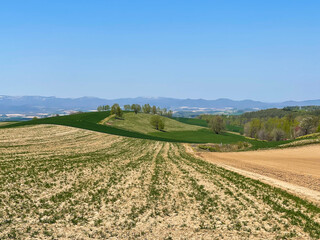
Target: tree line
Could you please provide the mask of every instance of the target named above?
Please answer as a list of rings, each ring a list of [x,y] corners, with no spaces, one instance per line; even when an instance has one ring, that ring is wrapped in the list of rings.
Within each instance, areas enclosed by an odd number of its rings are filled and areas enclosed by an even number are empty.
[[[276,141],[294,139],[301,136],[313,133],[320,132],[320,106],[306,106],[304,107],[287,107],[280,109],[273,108],[254,112],[248,112],[241,115],[235,115],[221,116],[225,125],[228,126],[238,127],[240,133],[252,138],[270,141]],[[208,121],[209,123],[214,117],[211,115],[201,115],[200,118]]]
[[[290,115],[280,118],[276,117],[264,119],[255,118],[245,124],[244,125],[244,135],[254,138],[262,140],[272,141],[276,141],[294,139],[301,136],[307,135],[313,133],[320,132],[320,118],[316,116],[303,116],[293,117]]]
[[[171,110],[167,110],[167,108],[162,108],[155,106],[151,106],[148,104],[141,105],[139,104],[135,104],[129,105],[131,104],[127,104],[123,106],[123,110],[126,111],[132,111],[136,114],[140,113],[141,112],[149,114],[151,113],[153,114],[157,114],[161,116],[172,117],[173,113],[173,111]],[[111,107],[108,105],[102,105],[97,107],[97,111],[108,111],[112,110],[113,107],[118,107],[121,109],[120,105],[116,103]]]

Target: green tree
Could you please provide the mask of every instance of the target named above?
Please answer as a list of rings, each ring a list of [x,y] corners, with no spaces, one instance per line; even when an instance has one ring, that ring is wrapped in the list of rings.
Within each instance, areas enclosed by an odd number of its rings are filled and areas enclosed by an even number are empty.
[[[224,121],[222,117],[218,115],[215,116],[214,116],[209,120],[209,124],[208,124],[211,130],[217,134],[221,133],[221,131],[225,129],[225,126]]]
[[[135,113],[136,114],[141,111],[141,106],[138,104],[133,104],[132,103],[131,108]]]
[[[111,110],[111,115],[118,113],[117,112],[118,106],[120,108],[119,104],[116,103],[112,105]]]
[[[126,111],[130,111],[131,110],[131,106],[128,104],[126,105],[124,105],[124,110]]]
[[[149,114],[151,111],[151,106],[148,104],[144,104],[142,107],[143,112]]]
[[[295,118],[293,113],[290,113],[286,115],[286,119],[290,122],[294,122]]]
[[[150,124],[156,129],[159,130],[163,130],[165,126],[165,123],[163,118],[162,118],[158,115],[153,115],[150,120]]]
[[[116,118],[122,118],[123,114],[123,112],[120,107],[121,106],[117,106],[115,114],[116,114]]]
[[[153,114],[157,114],[157,107],[154,105],[152,108],[152,112]]]
[[[300,127],[303,134],[304,135],[306,135],[312,133],[315,127],[315,122],[313,118],[311,117],[306,117],[305,119],[304,117],[300,123]]]
[[[168,118],[169,117],[172,117],[173,113],[172,109],[171,111],[170,109],[167,113]]]
[[[97,111],[100,111],[98,112],[103,111],[109,111],[110,110],[110,106],[108,105],[100,105],[102,106],[98,106]]]
[[[260,119],[255,118],[255,119],[252,120],[249,124],[249,136],[253,138],[257,138],[257,135],[259,131],[262,127],[262,124]],[[271,126],[274,123],[270,123]]]

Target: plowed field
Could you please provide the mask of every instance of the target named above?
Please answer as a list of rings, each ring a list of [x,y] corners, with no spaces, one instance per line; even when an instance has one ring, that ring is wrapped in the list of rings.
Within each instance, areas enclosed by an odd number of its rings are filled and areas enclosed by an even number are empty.
[[[47,125],[25,127],[0,130],[0,239],[16,238],[29,239],[155,239],[277,239],[285,238],[296,239],[320,238],[320,209],[310,203],[279,189],[209,163],[189,154],[181,144],[120,137],[68,127]]]

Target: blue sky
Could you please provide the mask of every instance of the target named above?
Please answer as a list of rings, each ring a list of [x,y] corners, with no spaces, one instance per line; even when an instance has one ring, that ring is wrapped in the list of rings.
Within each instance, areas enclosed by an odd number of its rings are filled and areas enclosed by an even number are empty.
[[[277,1],[165,1],[125,1],[97,0],[87,1],[75,0],[53,1],[13,0],[0,2],[0,95],[34,95],[68,97],[92,96],[108,98],[135,97],[139,96],[214,99],[224,97],[238,100],[243,99],[251,99],[271,102],[289,100],[320,99],[320,1],[285,0]]]

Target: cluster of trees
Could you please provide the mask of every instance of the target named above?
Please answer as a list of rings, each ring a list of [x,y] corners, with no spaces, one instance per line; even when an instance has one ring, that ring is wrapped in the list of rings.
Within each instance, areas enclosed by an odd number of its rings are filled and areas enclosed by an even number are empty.
[[[133,104],[131,105],[127,104],[123,106],[123,109],[126,111],[132,111],[136,113],[136,114],[140,112],[146,113],[148,114],[152,113],[153,114],[158,114],[162,116],[172,117],[173,113],[172,109],[168,111],[166,108],[162,108],[154,106],[150,106],[149,104],[145,104],[141,106],[142,105],[137,104]],[[102,105],[97,108],[98,111],[108,111],[112,108],[108,105]],[[113,104],[118,106],[120,106],[117,104]]]
[[[292,117],[303,116],[310,116],[308,115],[315,116],[320,116],[320,106],[306,106],[298,107],[300,106],[296,106],[292,107],[285,107],[282,109],[273,108],[257,111],[244,113],[238,117],[245,119],[262,118],[266,118],[275,117],[282,118],[288,115],[291,115]]]
[[[162,116],[172,117],[173,113],[172,110],[169,110],[169,111],[165,108],[161,109],[160,107],[152,106],[148,105],[150,104],[145,104],[141,106],[142,105],[136,104],[132,104],[131,106],[129,105],[124,105],[124,110],[129,111],[134,111],[137,115],[137,113],[141,112],[149,114],[151,113],[154,114],[158,114]]]
[[[108,105],[100,105],[102,106],[98,106],[97,111],[100,111],[98,112],[103,111],[109,111],[110,110],[110,106]]]
[[[289,139],[294,139],[301,136],[317,132],[320,132],[320,106],[305,106],[301,107],[295,106],[293,107],[286,107],[282,109],[269,109],[246,113],[239,116],[234,116],[229,118],[228,121],[232,124],[244,127],[244,134],[247,136],[263,140],[274,141]]]
[[[116,115],[116,118],[122,118],[123,116],[123,112],[120,106],[118,106],[120,105],[116,103],[114,104],[110,107],[109,105],[102,105],[97,107],[97,111],[99,112],[104,111],[110,111],[111,115]]]
[[[297,138],[297,137],[313,133],[320,131],[320,121],[319,117],[311,116],[300,116],[295,118],[290,115],[288,115],[282,118],[274,117],[276,118],[261,119],[255,118],[248,122],[244,126],[244,134],[247,136],[263,140],[273,141],[277,141]]]
[[[217,124],[222,121],[211,115],[201,115],[200,118],[206,120],[210,128],[215,132],[215,127],[220,125],[225,126],[229,129],[238,129],[238,132],[252,138],[270,141],[276,141],[288,139],[293,139],[305,135],[317,132],[320,132],[320,106],[306,106],[304,107],[288,107],[281,109],[274,108],[252,112],[248,112],[240,115],[222,115],[223,124]]]

